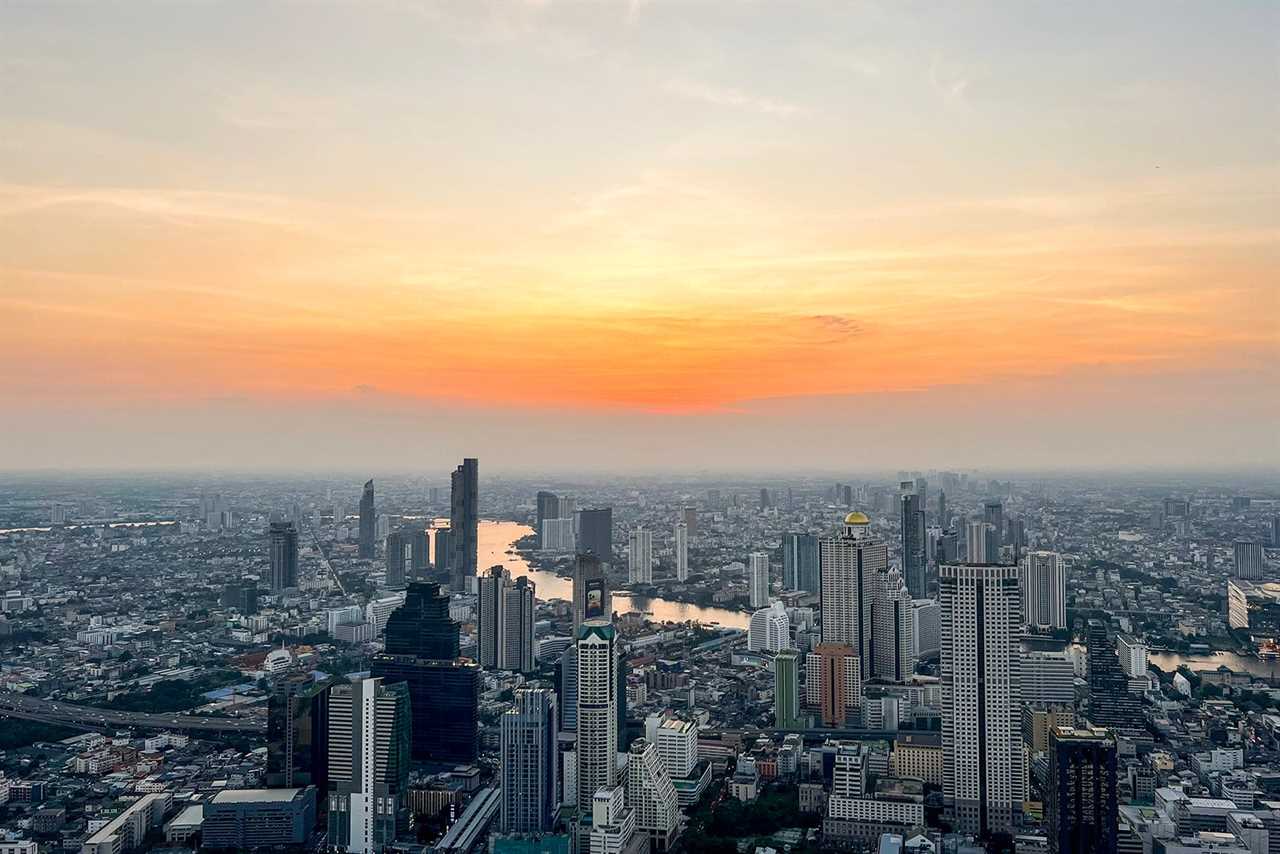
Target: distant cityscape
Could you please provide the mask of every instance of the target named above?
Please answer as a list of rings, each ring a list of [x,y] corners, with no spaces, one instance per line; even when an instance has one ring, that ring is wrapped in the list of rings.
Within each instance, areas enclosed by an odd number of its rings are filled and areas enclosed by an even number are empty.
[[[439,477],[15,476],[0,489],[0,854],[110,854],[204,850],[597,854],[680,852],[1124,852],[1148,854],[1272,854],[1280,843],[1280,494],[1246,476],[1111,475],[992,476],[970,471],[903,471],[885,476],[636,479],[491,477],[470,457]]]

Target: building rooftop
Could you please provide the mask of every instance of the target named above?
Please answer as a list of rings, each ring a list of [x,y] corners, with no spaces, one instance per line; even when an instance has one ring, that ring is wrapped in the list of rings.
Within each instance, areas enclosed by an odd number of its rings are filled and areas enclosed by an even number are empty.
[[[304,789],[296,788],[291,789],[257,789],[225,790],[220,792],[212,799],[214,803],[224,804],[229,803],[266,802],[290,802]]]

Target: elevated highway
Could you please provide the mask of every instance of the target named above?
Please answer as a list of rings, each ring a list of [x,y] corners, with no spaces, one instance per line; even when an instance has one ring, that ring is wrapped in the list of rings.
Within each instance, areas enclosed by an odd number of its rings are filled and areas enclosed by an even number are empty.
[[[208,717],[177,713],[163,713],[153,714],[104,709],[42,699],[0,690],[0,717],[8,717],[54,724],[82,730],[112,730],[124,728],[165,730],[193,733],[226,733],[264,736],[266,732],[266,722],[260,719],[224,717]]]

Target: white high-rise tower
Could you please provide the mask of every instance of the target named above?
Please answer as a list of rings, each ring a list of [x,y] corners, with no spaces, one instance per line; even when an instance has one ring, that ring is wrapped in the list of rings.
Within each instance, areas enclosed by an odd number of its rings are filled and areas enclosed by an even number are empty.
[[[680,816],[677,794],[671,778],[654,743],[641,737],[631,744],[627,768],[626,805],[635,812],[636,831],[647,834],[650,841],[650,850],[667,851],[678,833]]]
[[[683,521],[676,524],[674,534],[674,555],[677,581],[682,582],[688,581],[688,525]]]
[[[616,788],[618,784],[618,764],[617,717],[618,709],[616,632],[609,620],[591,619],[582,623],[577,641],[577,802],[582,818],[592,815],[594,797],[599,790]]]
[[[871,611],[871,644],[864,671],[866,677],[898,682],[909,679],[914,673],[917,651],[915,646],[914,613],[911,594],[900,571],[895,567],[876,572]]]
[[[769,580],[769,556],[763,552],[754,552],[749,555],[749,564],[748,568],[749,578],[750,606],[754,608],[761,608],[768,605],[770,589]]]
[[[1020,569],[1022,598],[1024,606],[1024,623],[1033,628],[1056,629],[1066,628],[1066,605],[1065,570],[1061,555],[1051,551],[1031,551],[1024,556]]]
[[[939,570],[941,609],[941,674],[944,761],[943,794],[957,830],[974,834],[1012,829],[1025,792],[1025,769],[1020,725],[1021,702],[1019,646],[1023,619],[1016,566],[943,564]]]
[[[864,513],[855,511],[846,515],[841,534],[819,538],[819,563],[821,578],[821,643],[850,647],[863,661],[862,672],[870,670],[872,626],[871,608],[877,576],[888,569],[888,547],[885,542],[869,534],[870,518]]]
[[[630,584],[652,584],[652,532],[642,528],[636,528],[630,533],[628,548],[628,578]]]

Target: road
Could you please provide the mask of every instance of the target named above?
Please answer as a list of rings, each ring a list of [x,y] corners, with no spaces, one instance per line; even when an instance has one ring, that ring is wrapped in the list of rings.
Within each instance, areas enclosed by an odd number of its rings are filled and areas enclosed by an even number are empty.
[[[236,733],[265,736],[266,722],[259,719],[220,717],[205,717],[176,713],[147,714],[96,708],[46,700],[6,691],[0,691],[0,717],[10,717],[61,725],[84,730],[110,730],[120,728],[152,729],[188,732]]]

